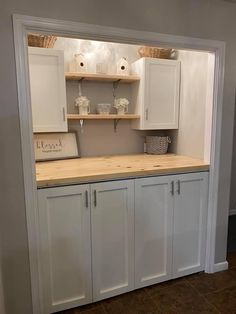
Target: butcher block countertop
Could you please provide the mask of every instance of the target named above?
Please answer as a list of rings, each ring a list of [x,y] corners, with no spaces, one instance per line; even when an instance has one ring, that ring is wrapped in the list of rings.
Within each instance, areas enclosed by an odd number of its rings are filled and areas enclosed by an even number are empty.
[[[202,160],[189,157],[171,154],[157,155],[138,154],[136,155],[121,155],[97,157],[85,157],[74,159],[40,162],[36,162],[36,175],[38,188],[91,182],[138,177],[153,176],[157,175],[170,174],[186,173],[190,172],[207,171],[209,170],[209,164],[204,163]]]

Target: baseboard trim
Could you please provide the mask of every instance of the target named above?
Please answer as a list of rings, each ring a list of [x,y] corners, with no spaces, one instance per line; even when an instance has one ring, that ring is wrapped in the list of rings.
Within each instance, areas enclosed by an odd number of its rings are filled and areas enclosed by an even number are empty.
[[[230,209],[229,212],[229,216],[236,215],[236,209]]]
[[[214,264],[214,272],[218,272],[223,271],[228,269],[228,262],[226,261],[224,262]]]

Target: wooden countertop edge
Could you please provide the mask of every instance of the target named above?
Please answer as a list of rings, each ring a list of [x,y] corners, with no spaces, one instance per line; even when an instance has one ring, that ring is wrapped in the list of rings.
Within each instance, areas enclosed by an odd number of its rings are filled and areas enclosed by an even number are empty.
[[[176,174],[193,172],[202,171],[209,171],[209,165],[200,165],[198,166],[181,166],[165,169],[155,169],[135,171],[125,172],[114,173],[98,174],[80,176],[74,177],[49,179],[45,180],[37,180],[37,188],[43,188],[52,187],[65,185],[84,184],[100,181],[135,178],[149,176],[170,174],[174,175]]]

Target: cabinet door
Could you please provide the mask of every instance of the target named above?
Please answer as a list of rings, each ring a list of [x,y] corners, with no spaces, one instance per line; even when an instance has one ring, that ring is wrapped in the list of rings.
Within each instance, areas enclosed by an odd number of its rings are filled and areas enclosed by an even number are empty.
[[[93,300],[96,301],[132,290],[134,286],[133,282],[134,278],[133,274],[134,262],[134,184],[133,180],[118,181],[101,183],[91,185],[92,201],[91,205],[92,235],[92,253],[93,275]]]
[[[33,132],[66,132],[68,131],[66,115],[66,92],[65,85],[64,62],[64,56],[63,51],[53,50],[55,49],[37,48],[29,47],[29,65],[30,77],[31,99],[32,108],[33,128]]]
[[[132,95],[133,101],[136,105],[135,113],[140,114],[140,120],[132,122],[135,129],[178,129],[179,109],[179,99],[180,77],[180,62],[175,60],[168,60],[152,58],[142,58],[133,64],[133,73],[140,75],[140,83],[133,84],[133,91]]]
[[[200,173],[185,174],[176,176],[176,186],[174,210],[173,248],[173,276],[174,278],[187,275],[196,272],[204,270],[206,245],[207,208],[208,198],[208,173]]]
[[[171,176],[139,179],[135,179],[135,288],[138,288],[153,284],[170,279],[172,270],[172,233],[173,211],[173,193],[171,181]]]
[[[53,188],[43,189],[38,191],[38,206],[39,224],[40,246],[40,260],[44,313],[50,313],[85,304],[92,301],[91,268],[90,218],[90,214],[88,194],[89,185],[82,185],[76,186]]]

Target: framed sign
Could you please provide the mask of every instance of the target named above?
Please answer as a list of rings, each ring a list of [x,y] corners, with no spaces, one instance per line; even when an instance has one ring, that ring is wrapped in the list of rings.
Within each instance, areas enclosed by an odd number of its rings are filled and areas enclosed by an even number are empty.
[[[79,154],[78,147],[77,134],[73,132],[74,133],[38,133],[34,134],[34,142],[35,160],[37,161],[56,160],[61,159],[76,158],[80,157]]]

